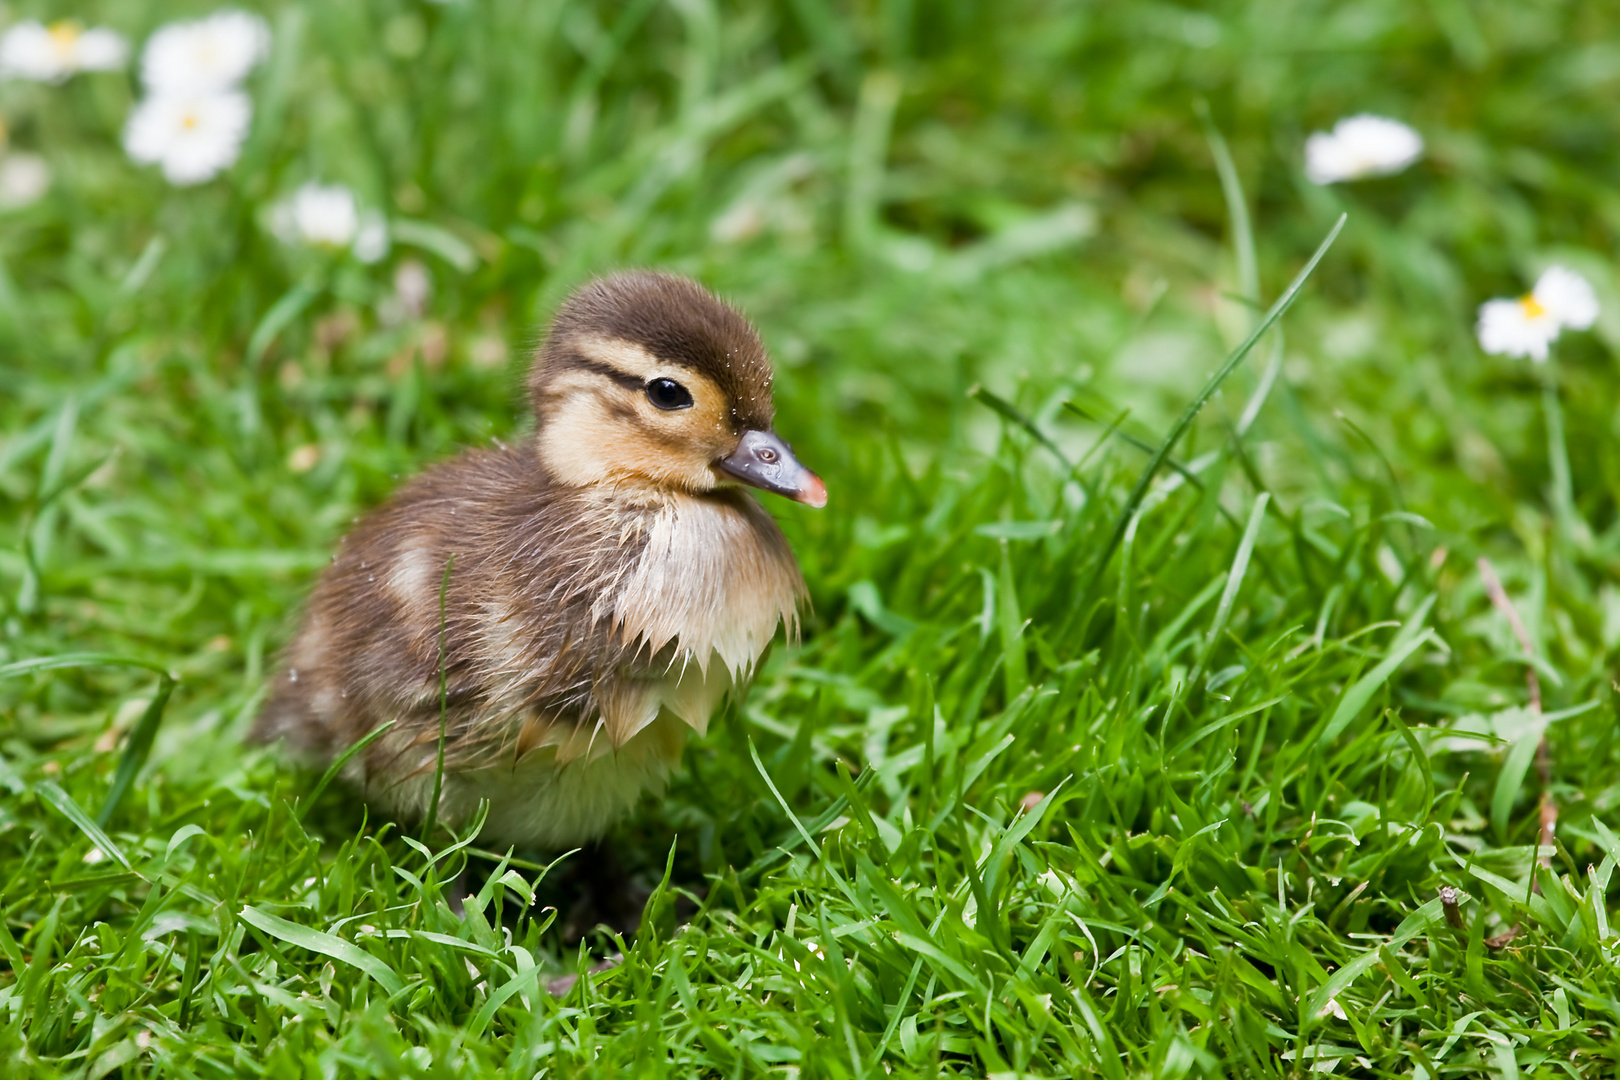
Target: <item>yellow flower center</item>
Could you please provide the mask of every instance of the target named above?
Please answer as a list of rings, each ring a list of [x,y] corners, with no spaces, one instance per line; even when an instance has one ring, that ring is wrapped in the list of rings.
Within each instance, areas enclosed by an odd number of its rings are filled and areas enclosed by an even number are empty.
[[[76,22],[64,20],[52,24],[48,30],[53,50],[60,56],[68,56],[74,51],[76,44],[82,33],[80,26]]]
[[[1546,316],[1547,312],[1546,308],[1536,300],[1533,294],[1525,294],[1518,300],[1527,319],[1534,319]]]
[[[181,119],[181,126],[186,130],[192,130],[199,126],[199,118],[195,112],[186,112]]]

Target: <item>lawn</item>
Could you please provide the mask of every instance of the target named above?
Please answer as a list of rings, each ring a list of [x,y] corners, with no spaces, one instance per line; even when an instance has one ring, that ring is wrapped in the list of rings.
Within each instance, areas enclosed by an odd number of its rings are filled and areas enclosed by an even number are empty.
[[[218,175],[183,185],[125,151],[126,123],[146,102],[139,48],[163,23],[213,12],[207,4],[87,0],[71,12],[130,41],[128,61],[59,82],[0,80],[0,1073],[8,1077],[959,1076],[1606,1077],[1620,1067],[1620,941],[1608,914],[1620,849],[1620,443],[1619,10],[1591,2],[1214,0],[1204,4],[823,0],[384,0],[264,4],[269,49],[241,81],[252,123]],[[426,463],[523,431],[523,361],[561,297],[595,271],[643,264],[692,274],[748,311],[776,357],[778,427],[831,491],[825,511],[769,500],[801,561],[815,603],[798,644],[778,643],[747,699],[689,746],[678,779],[614,833],[619,856],[654,895],[635,934],[565,937],[569,861],[370,818],[355,796],[242,741],[312,580],[353,518]],[[1546,363],[1485,353],[1474,336],[1479,304],[1522,294],[1554,263],[1585,275],[1602,305],[1595,327],[1563,334]],[[1304,175],[1306,137],[1361,111],[1402,119],[1424,136],[1424,156],[1399,174],[1321,187]],[[384,248],[301,243],[277,208],[309,181],[349,186]],[[5,17],[60,18],[67,5],[17,0]],[[473,893],[457,916],[449,888],[467,867]]]

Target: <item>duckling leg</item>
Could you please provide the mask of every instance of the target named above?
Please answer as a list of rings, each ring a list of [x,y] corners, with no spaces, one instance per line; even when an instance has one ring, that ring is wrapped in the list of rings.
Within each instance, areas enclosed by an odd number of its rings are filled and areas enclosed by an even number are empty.
[[[562,933],[566,942],[576,942],[597,925],[604,925],[622,935],[632,935],[639,927],[642,913],[651,893],[630,878],[608,841],[596,841],[582,849],[574,861],[569,883],[577,885],[579,892],[564,921]]]
[[[547,992],[553,997],[565,997],[578,981],[578,974],[570,973],[549,981],[546,985]],[[623,954],[616,953],[605,958],[587,969],[586,975],[594,975],[614,968],[623,962]]]

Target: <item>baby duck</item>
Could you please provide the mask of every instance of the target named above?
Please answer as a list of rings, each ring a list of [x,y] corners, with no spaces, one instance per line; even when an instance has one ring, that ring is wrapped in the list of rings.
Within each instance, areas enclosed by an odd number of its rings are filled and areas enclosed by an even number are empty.
[[[552,849],[593,842],[646,791],[659,792],[679,759],[688,727],[701,735],[722,698],[745,685],[780,624],[792,637],[806,590],[793,552],[771,516],[739,483],[821,508],[827,490],[773,431],[772,370],[764,345],[746,317],[690,280],[658,272],[626,272],[592,281],[573,294],[555,316],[527,379],[537,430],[518,445],[468,452],[415,478],[352,530],[321,577],[253,730],[258,742],[284,740],[307,757],[328,763],[388,720],[397,723],[347,763],[344,774],[375,804],[404,819],[426,817],[435,781],[443,704],[443,777],[438,819],[464,825],[488,799],[483,843]]]

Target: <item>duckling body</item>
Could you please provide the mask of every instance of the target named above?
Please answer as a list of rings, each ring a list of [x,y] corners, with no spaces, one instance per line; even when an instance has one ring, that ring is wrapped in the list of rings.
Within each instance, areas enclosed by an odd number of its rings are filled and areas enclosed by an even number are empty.
[[[820,505],[826,491],[771,432],[769,362],[743,317],[685,279],[641,272],[594,282],[570,300],[554,323],[529,379],[538,422],[534,437],[517,445],[467,453],[416,478],[351,532],[319,582],[254,732],[261,741],[283,739],[317,761],[331,761],[382,723],[396,723],[345,767],[367,798],[400,818],[422,817],[432,796],[442,715],[445,751],[440,818],[463,824],[488,799],[483,842],[543,847],[573,846],[597,838],[645,792],[661,790],[691,729],[701,734],[727,694],[745,685],[780,625],[793,634],[805,588],[790,546],[768,513],[735,479]]]

